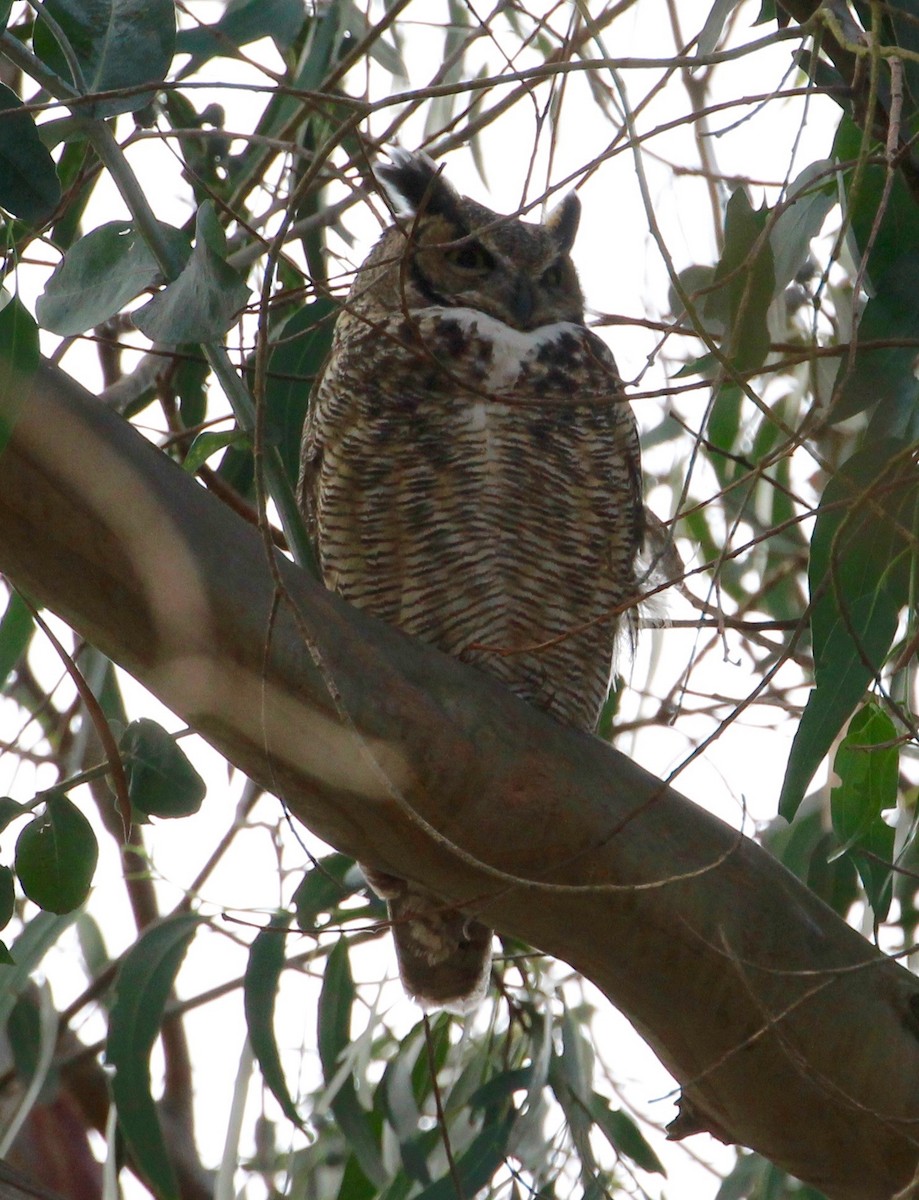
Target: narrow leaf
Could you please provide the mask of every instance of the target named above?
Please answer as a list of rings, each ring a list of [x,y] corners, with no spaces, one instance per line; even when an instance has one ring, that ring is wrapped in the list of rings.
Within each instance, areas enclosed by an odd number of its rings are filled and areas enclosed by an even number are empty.
[[[777,217],[771,229],[769,237],[774,259],[774,289],[777,294],[788,285],[808,259],[811,240],[818,235],[827,215],[836,202],[834,185],[828,184],[826,172],[830,164],[825,159],[811,164],[797,176],[788,189],[788,206]]]
[[[830,420],[837,423],[878,404],[895,412],[905,410],[910,414],[915,409],[919,392],[915,371],[915,342],[919,335],[919,295],[915,286],[919,263],[919,249],[903,252],[877,280],[875,293],[868,300],[856,331],[856,351],[854,361],[844,354],[837,374]]]
[[[191,443],[182,465],[185,470],[193,474],[215,454],[231,445],[245,450],[251,448],[251,438],[238,429],[223,431],[206,431],[198,434]]]
[[[30,382],[38,368],[40,360],[38,326],[17,297],[0,290],[0,455],[6,446],[24,402],[30,391]]]
[[[287,321],[280,339],[272,351],[269,362],[265,401],[271,441],[278,446],[292,484],[296,483],[299,470],[300,438],[311,388],[330,349],[333,328],[338,306],[327,299],[318,299],[302,308]]]
[[[860,841],[884,810],[895,807],[897,802],[899,755],[895,742],[896,730],[888,715],[873,702],[866,705],[852,719],[845,737],[838,747],[834,761],[834,772],[840,783],[831,790],[831,811],[834,830],[842,843],[842,850],[848,850]]]
[[[456,1200],[456,1195],[471,1196],[488,1186],[495,1172],[504,1163],[509,1137],[517,1114],[512,1111],[504,1120],[487,1124],[470,1145],[456,1161],[456,1179],[451,1172],[418,1193],[416,1200]]]
[[[49,950],[74,921],[74,914],[56,915],[41,910],[29,920],[10,947],[10,958],[2,961],[8,964],[8,969],[0,970],[0,1029],[5,1024],[17,996],[28,983],[30,976]]]
[[[290,922],[290,914],[281,914],[257,935],[251,946],[244,979],[244,1006],[250,1043],[266,1083],[288,1118],[302,1128],[302,1122],[288,1088],[284,1075],[274,1029],[274,1013],[280,977],[285,963],[285,932]]]
[[[707,320],[721,320],[729,331],[725,352],[739,371],[754,370],[764,363],[770,344],[767,316],[774,292],[775,276],[772,252],[768,239],[762,238],[768,219],[768,210],[754,211],[745,190],[739,187],[731,197],[726,208],[724,248],[714,276],[715,290],[706,297],[703,308]]]
[[[900,611],[908,603],[915,560],[913,548],[919,501],[919,472],[909,445],[889,439],[868,445],[853,455],[830,481],[823,493],[811,543],[809,579],[812,602],[811,624],[815,664],[815,682],[793,743],[780,800],[780,813],[790,820],[822,759],[881,668],[895,635]]]
[[[350,967],[347,941],[341,937],[328,957],[318,1009],[318,1051],[325,1081],[329,1083],[336,1072],[340,1054],[351,1041],[351,1011],[356,992]]]
[[[618,1153],[630,1159],[642,1169],[648,1172],[666,1175],[664,1167],[632,1118],[626,1112],[612,1109],[607,1099],[598,1093],[593,1093],[588,1106],[590,1113],[600,1130]]]
[[[211,25],[198,24],[194,27],[180,31],[177,40],[177,52],[191,54],[197,61],[197,66],[213,56],[223,56],[235,59],[238,49],[264,37],[271,37],[282,52],[290,47],[303,25],[305,16],[302,0],[244,0],[226,7],[219,20]]]
[[[740,0],[715,0],[698,38],[696,57],[704,57],[710,54],[715,48],[721,35],[726,20]]]
[[[318,1009],[318,1049],[325,1081],[329,1085],[338,1071],[340,1057],[351,1040],[351,1012],[356,992],[350,966],[347,941],[341,937],[328,957]],[[353,1078],[349,1076],[339,1086],[330,1104],[333,1113],[365,1176],[381,1188],[388,1177],[382,1162],[379,1144],[368,1115],[360,1103]]]
[[[4,686],[9,676],[20,661],[29,643],[34,624],[31,612],[17,592],[11,592],[8,604],[0,623],[0,689]]]
[[[124,957],[117,975],[106,1046],[106,1060],[115,1070],[111,1086],[120,1129],[139,1167],[160,1200],[178,1200],[178,1186],[164,1141],[151,1091],[150,1053],[161,1026],[165,1007],[181,962],[200,922],[198,916],[183,914],[149,927]]]
[[[0,865],[0,929],[5,928],[11,919],[15,910],[14,872],[7,865]]]
[[[302,930],[310,931],[314,929],[318,916],[322,913],[330,913],[336,910],[343,900],[360,890],[362,882],[351,858],[341,853],[333,853],[320,859],[312,869],[306,873],[294,893],[292,900],[295,909],[298,927]],[[351,875],[353,881],[349,882],[345,877]]]

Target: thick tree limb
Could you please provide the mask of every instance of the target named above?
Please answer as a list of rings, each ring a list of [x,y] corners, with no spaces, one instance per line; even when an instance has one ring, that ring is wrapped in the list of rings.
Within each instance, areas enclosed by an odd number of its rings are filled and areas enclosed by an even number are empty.
[[[260,536],[66,376],[46,368],[0,401],[22,410],[0,465],[0,570],[127,669],[253,778],[280,795],[303,822],[330,843],[371,864],[415,879],[475,908],[492,924],[564,959],[593,980],[631,1020],[684,1087],[676,1134],[701,1129],[754,1148],[838,1200],[881,1200],[909,1183],[919,1161],[919,984],[906,970],[884,958],[762,850],[596,739],[564,730],[481,675],[348,608],[283,559],[276,560],[285,591],[278,601]]]

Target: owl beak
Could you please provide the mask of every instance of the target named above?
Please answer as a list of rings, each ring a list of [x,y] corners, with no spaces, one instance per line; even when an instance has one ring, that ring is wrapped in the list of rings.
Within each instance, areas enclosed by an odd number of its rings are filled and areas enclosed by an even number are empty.
[[[515,279],[510,301],[510,310],[521,328],[526,329],[530,324],[536,305],[536,295],[531,281],[526,275],[520,275]]]

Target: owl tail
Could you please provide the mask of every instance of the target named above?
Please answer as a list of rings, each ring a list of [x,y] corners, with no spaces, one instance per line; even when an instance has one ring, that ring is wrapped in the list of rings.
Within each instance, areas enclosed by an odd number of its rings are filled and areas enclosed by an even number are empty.
[[[492,932],[488,927],[415,884],[362,866],[369,883],[388,904],[401,979],[405,990],[424,1007],[439,1007],[460,1013],[472,1010],[484,997],[490,973]]]

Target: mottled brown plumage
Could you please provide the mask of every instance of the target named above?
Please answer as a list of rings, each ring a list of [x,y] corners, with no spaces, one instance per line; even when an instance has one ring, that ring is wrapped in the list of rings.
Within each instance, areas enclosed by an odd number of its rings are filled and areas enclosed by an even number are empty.
[[[635,559],[642,533],[639,451],[635,425],[609,350],[584,324],[582,295],[569,255],[580,211],[572,194],[540,225],[503,217],[455,193],[425,156],[398,151],[377,173],[400,213],[361,267],[337,324],[331,354],[312,397],[303,438],[301,497],[327,585],[360,607],[496,677],[522,698],[569,725],[593,730],[609,685],[620,608],[635,594]],[[403,982],[422,1002],[463,1006],[478,999],[487,981],[491,937],[487,928],[417,886],[371,870],[367,878],[390,903]]]

